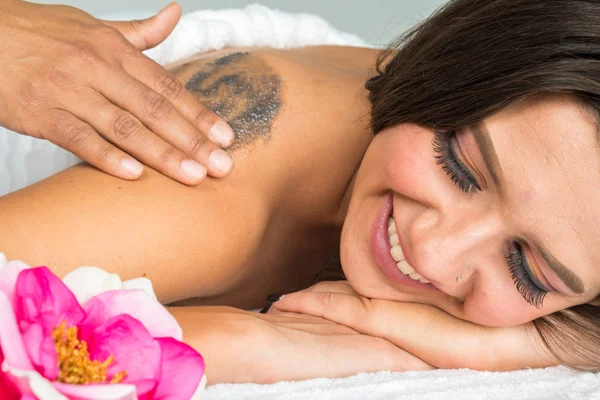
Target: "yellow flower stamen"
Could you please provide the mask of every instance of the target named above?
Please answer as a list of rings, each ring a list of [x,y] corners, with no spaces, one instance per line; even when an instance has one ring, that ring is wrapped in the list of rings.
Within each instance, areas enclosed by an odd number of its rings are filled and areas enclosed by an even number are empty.
[[[115,374],[111,380],[107,382],[106,372],[109,365],[115,360],[111,354],[103,363],[97,360],[91,360],[87,347],[87,343],[78,339],[78,332],[77,327],[66,328],[66,323],[63,321],[60,326],[54,329],[52,335],[55,345],[58,357],[59,371],[58,381],[63,383],[76,384],[103,383],[120,383],[127,375],[126,371]]]

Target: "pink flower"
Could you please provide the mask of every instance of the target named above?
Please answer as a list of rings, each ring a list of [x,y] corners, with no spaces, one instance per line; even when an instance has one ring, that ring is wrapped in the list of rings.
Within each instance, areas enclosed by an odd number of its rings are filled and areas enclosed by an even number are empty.
[[[113,399],[118,400],[141,399],[187,400],[196,396],[205,383],[203,358],[182,341],[181,329],[169,312],[156,301],[150,284],[150,297],[145,289],[120,289],[125,283],[98,269],[75,273],[70,282],[94,281],[95,288],[80,286],[70,289],[46,267],[29,268],[26,264],[16,261],[6,264],[0,255],[0,399],[78,399]],[[109,281],[119,289],[102,292],[101,287]],[[140,286],[138,281],[129,287]]]

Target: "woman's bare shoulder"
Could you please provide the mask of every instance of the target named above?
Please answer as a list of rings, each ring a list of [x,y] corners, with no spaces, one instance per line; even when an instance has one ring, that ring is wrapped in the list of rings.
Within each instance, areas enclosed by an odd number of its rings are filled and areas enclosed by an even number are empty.
[[[274,164],[303,165],[306,157],[318,158],[320,152],[327,153],[338,134],[347,138],[350,132],[364,129],[365,124],[356,124],[357,118],[366,117],[369,108],[364,83],[372,71],[377,50],[337,46],[318,46],[297,49],[237,48],[201,54],[168,67],[185,86],[203,104],[223,117],[232,127],[236,135],[235,144],[228,150],[235,152],[236,163],[245,162],[247,157],[262,163]],[[305,148],[311,148],[312,152],[307,154]],[[330,141],[324,140],[324,136],[330,137]]]

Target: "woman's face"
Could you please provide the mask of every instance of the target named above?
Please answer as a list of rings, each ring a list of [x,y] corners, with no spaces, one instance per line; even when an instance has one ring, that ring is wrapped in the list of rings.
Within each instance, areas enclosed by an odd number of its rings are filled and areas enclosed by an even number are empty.
[[[523,323],[567,307],[588,302],[598,296],[600,285],[600,204],[596,197],[600,186],[600,152],[598,127],[593,113],[571,97],[546,97],[509,108],[487,119],[477,126],[463,129],[453,134],[438,135],[431,130],[412,124],[404,124],[384,130],[375,137],[366,154],[357,176],[342,233],[341,252],[343,269],[351,285],[361,294],[368,297],[431,304],[461,318],[485,325],[509,326]]]

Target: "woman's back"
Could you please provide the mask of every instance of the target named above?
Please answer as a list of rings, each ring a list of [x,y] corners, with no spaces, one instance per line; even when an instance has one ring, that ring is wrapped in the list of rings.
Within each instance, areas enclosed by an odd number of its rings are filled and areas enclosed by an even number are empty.
[[[265,293],[298,289],[309,284],[313,275],[324,266],[329,254],[339,246],[339,232],[343,219],[346,190],[371,138],[368,127],[368,105],[364,83],[372,69],[377,52],[369,49],[330,47],[316,47],[291,50],[260,50],[234,49],[206,54],[171,67],[180,81],[203,102],[223,115],[236,130],[236,145],[232,148],[236,165],[231,176],[221,181],[208,180],[196,187],[186,187],[150,170],[140,182],[125,182],[104,174],[88,166],[77,166],[37,184],[0,199],[0,218],[4,225],[0,240],[9,258],[24,259],[35,265],[51,260],[50,268],[62,274],[82,264],[92,264],[117,271],[124,277],[146,275],[152,279],[161,300],[168,302],[198,297],[201,304],[224,304],[246,307],[260,306]],[[18,209],[31,210],[21,216]]]

